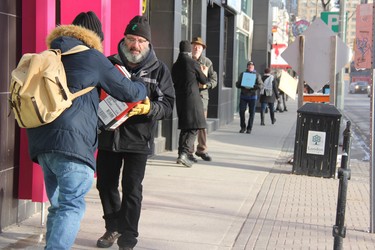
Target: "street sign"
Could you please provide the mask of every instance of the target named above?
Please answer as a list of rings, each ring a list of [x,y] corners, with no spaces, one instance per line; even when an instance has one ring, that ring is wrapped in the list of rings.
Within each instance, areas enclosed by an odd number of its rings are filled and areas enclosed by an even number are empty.
[[[338,33],[339,29],[339,12],[321,12],[321,17],[322,21],[324,21],[333,32]]]
[[[331,38],[337,35],[319,18],[316,18],[314,22],[308,27],[306,31],[302,34],[305,38],[304,61],[304,79],[314,91],[317,91],[330,81],[331,73],[330,71],[331,67],[332,53]],[[297,40],[288,46],[288,47],[281,55],[288,64],[300,75],[299,68],[299,39],[295,39]],[[337,73],[349,62],[350,50],[346,44],[339,38],[337,38],[337,46],[336,51],[337,55],[336,62],[336,69],[335,74]]]

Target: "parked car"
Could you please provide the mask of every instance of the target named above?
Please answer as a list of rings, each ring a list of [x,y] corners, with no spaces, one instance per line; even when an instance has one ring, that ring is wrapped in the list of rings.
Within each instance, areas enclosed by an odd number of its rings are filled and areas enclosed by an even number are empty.
[[[368,93],[368,86],[369,86],[368,82],[363,81],[359,81],[357,82],[352,82],[349,86],[349,92],[350,94],[355,93]]]

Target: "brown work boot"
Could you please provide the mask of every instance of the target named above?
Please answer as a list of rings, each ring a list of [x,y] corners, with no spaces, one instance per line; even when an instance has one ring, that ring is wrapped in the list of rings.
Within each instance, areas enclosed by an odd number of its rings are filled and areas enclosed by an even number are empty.
[[[111,247],[114,243],[121,235],[117,231],[113,232],[109,231],[106,231],[104,235],[98,239],[97,243],[97,247],[102,248],[107,248]]]

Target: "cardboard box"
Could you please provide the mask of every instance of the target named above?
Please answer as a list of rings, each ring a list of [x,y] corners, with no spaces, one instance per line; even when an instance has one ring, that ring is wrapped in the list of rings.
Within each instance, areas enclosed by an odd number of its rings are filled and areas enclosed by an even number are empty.
[[[98,111],[98,115],[100,123],[100,130],[109,130],[111,131],[117,128],[129,118],[127,114],[131,109],[142,101],[130,103],[121,102],[109,95],[105,91],[101,90],[100,100]],[[126,77],[130,78],[130,73],[123,66],[115,65]]]

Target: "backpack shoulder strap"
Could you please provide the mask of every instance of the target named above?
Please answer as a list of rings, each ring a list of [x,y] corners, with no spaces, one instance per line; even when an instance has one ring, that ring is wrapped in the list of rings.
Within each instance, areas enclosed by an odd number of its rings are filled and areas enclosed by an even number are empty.
[[[74,47],[67,51],[61,54],[64,55],[68,55],[73,54],[87,50],[91,49],[90,48],[84,45],[78,45]]]
[[[80,96],[81,96],[87,93],[96,88],[97,87],[91,86],[93,87],[88,87],[79,91],[76,92],[71,95],[71,100],[73,100]]]
[[[78,45],[63,53],[61,54],[64,55],[69,55],[81,52],[87,50],[91,49],[90,48],[84,45]],[[96,87],[88,87],[86,88],[76,92],[71,95],[71,99],[73,100],[80,96],[85,94],[89,92],[95,88]]]

